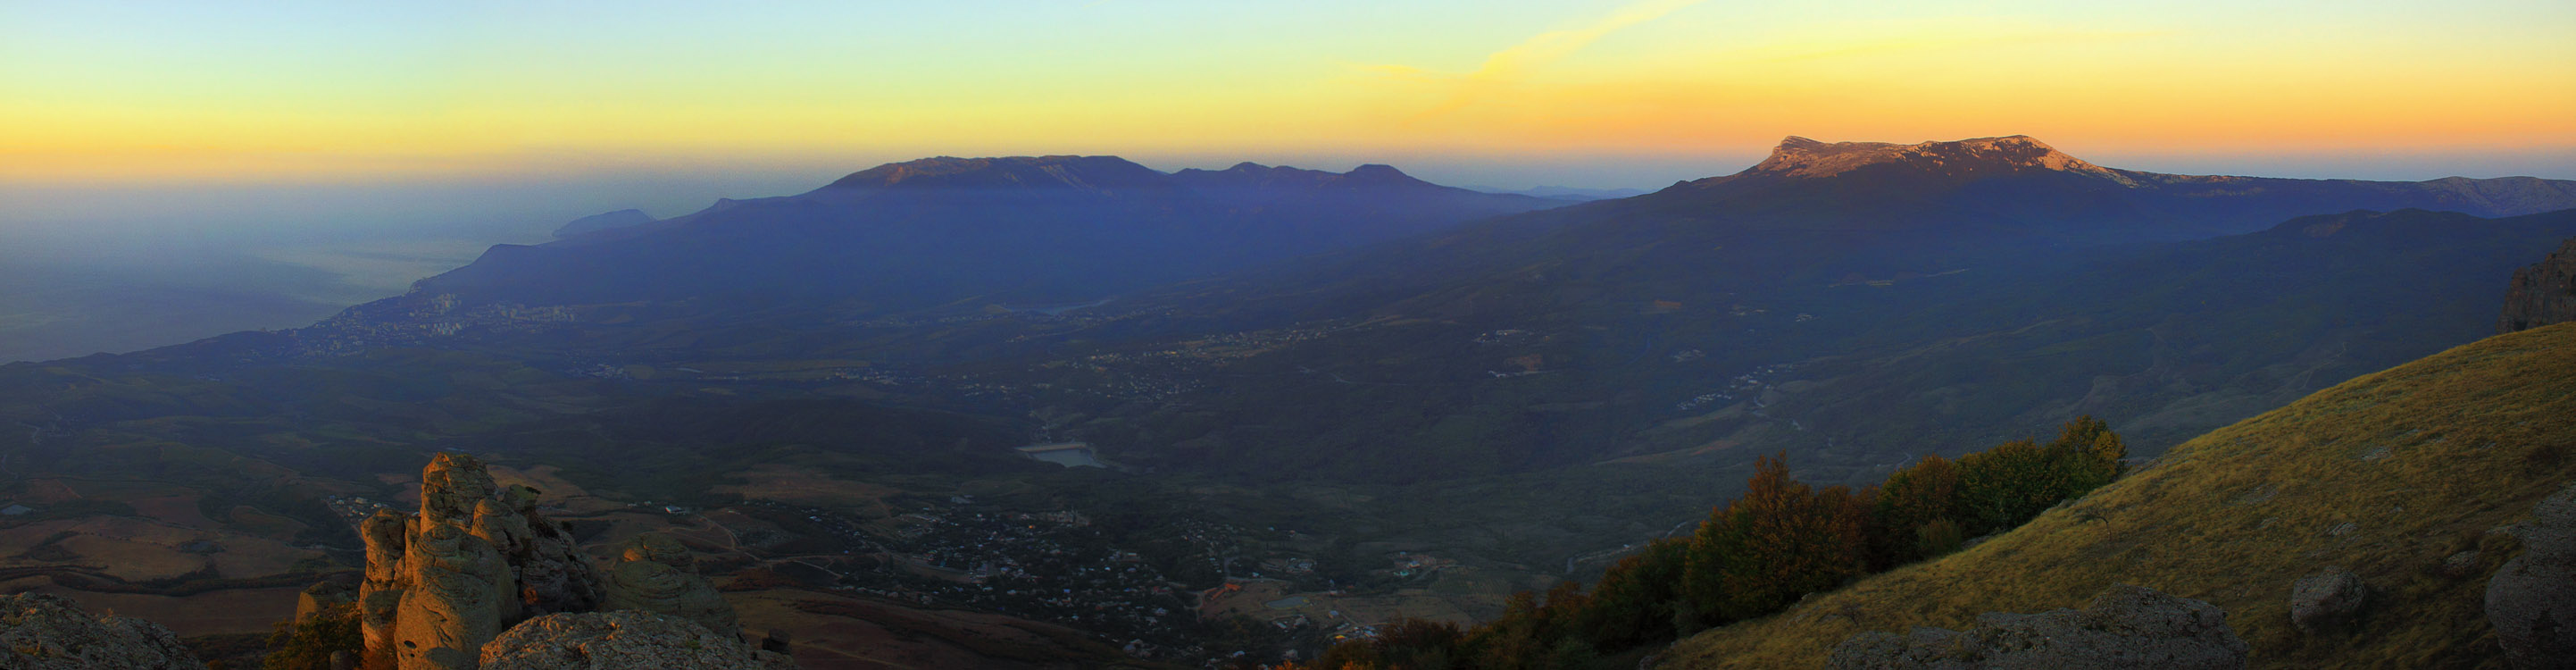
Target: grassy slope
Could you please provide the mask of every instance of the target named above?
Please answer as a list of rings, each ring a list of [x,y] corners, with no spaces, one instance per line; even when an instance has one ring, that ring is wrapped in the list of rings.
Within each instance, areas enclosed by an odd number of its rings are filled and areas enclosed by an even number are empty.
[[[2079,606],[2105,586],[2128,582],[2219,605],[2252,648],[2256,667],[2501,667],[2493,636],[2481,613],[2485,580],[2511,543],[2491,539],[2479,571],[2463,579],[2437,576],[2426,568],[2478,542],[2478,533],[2515,520],[2576,474],[2576,323],[2494,337],[2330,388],[2291,405],[2207,434],[2175,448],[2158,464],[1968,551],[1869,578],[1773,617],[1706,632],[1675,645],[1663,667],[1818,667],[1838,641],[1860,630],[1901,631],[1917,625],[1963,628],[1981,611],[2027,612]],[[2372,607],[2354,631],[2303,638],[2289,625],[2286,601],[2292,582],[2329,564],[2356,570],[2375,591]]]

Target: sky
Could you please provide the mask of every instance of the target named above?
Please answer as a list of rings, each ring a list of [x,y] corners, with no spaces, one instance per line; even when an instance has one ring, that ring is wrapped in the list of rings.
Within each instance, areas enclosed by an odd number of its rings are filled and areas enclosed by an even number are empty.
[[[2403,179],[2524,174],[2576,179],[2576,4],[2564,0],[2051,2],[1733,2],[1718,0],[1151,2],[1124,0],[692,3],[430,2],[0,2],[0,207],[26,227],[84,220],[338,187],[340,194],[510,189],[486,203],[494,216],[558,216],[628,206],[677,215],[719,197],[788,194],[877,163],[934,155],[1118,154],[1163,169],[1224,166],[1243,160],[1337,170],[1376,161],[1458,185],[1648,187],[1742,169],[1783,137],[1904,142],[2026,133],[2105,166],[2180,172]],[[296,214],[271,203],[241,216],[286,221]]]
[[[230,329],[297,325],[470,259],[491,243],[538,242],[570,218],[629,207],[668,217],[731,198],[795,194],[876,164],[937,155],[1115,154],[1164,170],[1253,162],[1335,170],[1383,162],[1436,182],[1465,186],[1654,188],[1749,167],[1783,137],[1904,143],[2026,133],[2100,165],[2176,173],[2420,180],[2454,175],[2576,177],[2576,2],[2564,0],[2174,0],[2128,3],[2047,1],[1409,0],[1029,0],[681,2],[160,2],[0,0],[0,342],[28,356],[173,342]]]

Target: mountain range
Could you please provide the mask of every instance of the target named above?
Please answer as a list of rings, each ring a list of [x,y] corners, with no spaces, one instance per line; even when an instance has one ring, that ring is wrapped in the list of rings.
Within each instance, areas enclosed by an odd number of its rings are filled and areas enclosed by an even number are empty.
[[[936,158],[878,166],[795,196],[723,201],[701,211],[644,224],[615,213],[628,223],[535,246],[497,245],[471,265],[421,281],[414,294],[453,295],[464,304],[554,305],[648,301],[827,307],[865,314],[938,306],[969,298],[1018,303],[1082,302],[1149,285],[1305,254],[1402,237],[1485,216],[1558,206],[1561,202],[1430,185],[1384,165],[1366,165],[1342,174],[1244,163],[1225,170],[1164,173],[1115,157],[1048,156],[974,159]],[[566,226],[589,230],[604,224],[595,216]]]
[[[973,548],[930,543],[1017,528],[1190,590],[1255,583],[1244,610],[1262,615],[1302,593],[1321,612],[1436,610],[1462,620],[1494,615],[1509,592],[1577,575],[1724,502],[1757,455],[1787,454],[1804,482],[1868,484],[1922,453],[1956,454],[2039,433],[2082,413],[2108,419],[2141,458],[2358,377],[2475,340],[2497,327],[2497,288],[2576,232],[2576,182],[2524,178],[2387,182],[2164,175],[2099,166],[2017,136],[1903,145],[1788,140],[1757,166],[1640,195],[1580,203],[1435,186],[1380,165],[1338,173],[1256,165],[1163,173],[1114,157],[937,158],[873,167],[796,196],[734,200],[666,220],[624,211],[574,221],[554,243],[496,246],[474,262],[305,329],[243,333],[141,352],[0,367],[0,491],[37,513],[0,522],[26,572],[78,593],[239,594],[315,577],[350,547],[351,499],[401,502],[425,450],[469,451],[582,507],[580,534],[667,527],[695,539],[714,576],[760,594],[763,615],[844,646],[842,614],[924,622],[953,607],[998,607],[940,577]],[[1023,601],[996,612],[1175,649],[1221,636],[1239,645],[1292,644],[1155,609],[1197,607],[1167,592],[1121,600],[1137,617],[1115,629]],[[889,624],[871,636],[937,648],[941,658],[1044,664],[1044,652],[976,645],[962,628]],[[165,544],[32,543],[62,528],[148,518],[197,533]],[[1079,441],[1102,467],[1059,468],[1011,447]],[[893,593],[864,607],[815,600],[852,588]],[[180,573],[126,570],[114,550],[152,556]]]

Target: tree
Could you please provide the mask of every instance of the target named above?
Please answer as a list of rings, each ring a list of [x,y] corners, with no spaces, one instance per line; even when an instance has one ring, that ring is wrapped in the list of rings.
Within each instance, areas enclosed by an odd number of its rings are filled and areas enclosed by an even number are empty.
[[[2060,436],[2047,446],[2052,456],[2060,460],[2060,467],[2065,473],[2063,497],[2078,497],[2112,481],[2121,473],[2126,452],[2124,441],[2108,429],[2107,423],[2087,414],[2064,424]]]
[[[2018,440],[1964,456],[1958,462],[1961,496],[1966,518],[1962,524],[1970,535],[1982,535],[2016,527],[2061,500],[2067,487],[2062,478],[2059,460],[2030,440]]]
[[[1702,611],[1703,622],[1720,623],[1763,615],[1780,609],[1806,594],[1826,590],[1864,572],[1863,506],[1847,489],[1835,487],[1819,493],[1789,477],[1784,454],[1760,459],[1746,492],[1703,524],[1687,555],[1685,596]]]
[[[1950,521],[1952,533],[1958,530],[1955,520],[1963,516],[1959,470],[1952,462],[1937,455],[1927,455],[1914,463],[1893,473],[1879,488],[1874,507],[1875,533],[1872,538],[1873,565],[1882,569],[1931,556],[1920,550],[1919,535],[1926,526],[1936,521]]]
[[[1657,539],[1639,553],[1626,557],[1613,564],[1594,587],[1590,607],[1584,610],[1578,624],[1587,639],[1599,649],[1614,651],[1674,637],[1678,634],[1673,627],[1674,608],[1679,596],[1687,544],[1680,539]]]

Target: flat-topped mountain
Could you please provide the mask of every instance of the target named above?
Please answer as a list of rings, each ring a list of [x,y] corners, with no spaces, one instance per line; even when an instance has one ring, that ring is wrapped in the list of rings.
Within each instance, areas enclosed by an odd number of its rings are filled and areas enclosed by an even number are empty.
[[[1935,243],[1959,236],[2027,236],[2075,244],[2184,239],[2254,231],[2292,216],[2353,209],[2393,210],[2411,208],[2456,211],[2482,216],[2509,216],[2576,207],[2576,182],[2527,178],[2471,179],[2456,177],[2418,182],[2324,180],[2166,174],[2104,167],[2070,155],[2028,136],[2012,136],[1907,144],[1819,141],[1795,136],[1784,139],[1766,160],[1739,173],[1684,182],[1641,199],[1666,212],[1732,218],[1722,223],[1740,228],[1934,232]]]
[[[1838,175],[1871,165],[1897,164],[1920,170],[1957,175],[2034,170],[2049,170],[2089,175],[2117,181],[2127,181],[2120,174],[2063,153],[2029,136],[2018,135],[1944,142],[1932,141],[1909,145],[1873,142],[1845,142],[1827,143],[1796,136],[1786,137],[1767,159],[1738,175],[1774,175],[1790,177],[1821,177]]]

